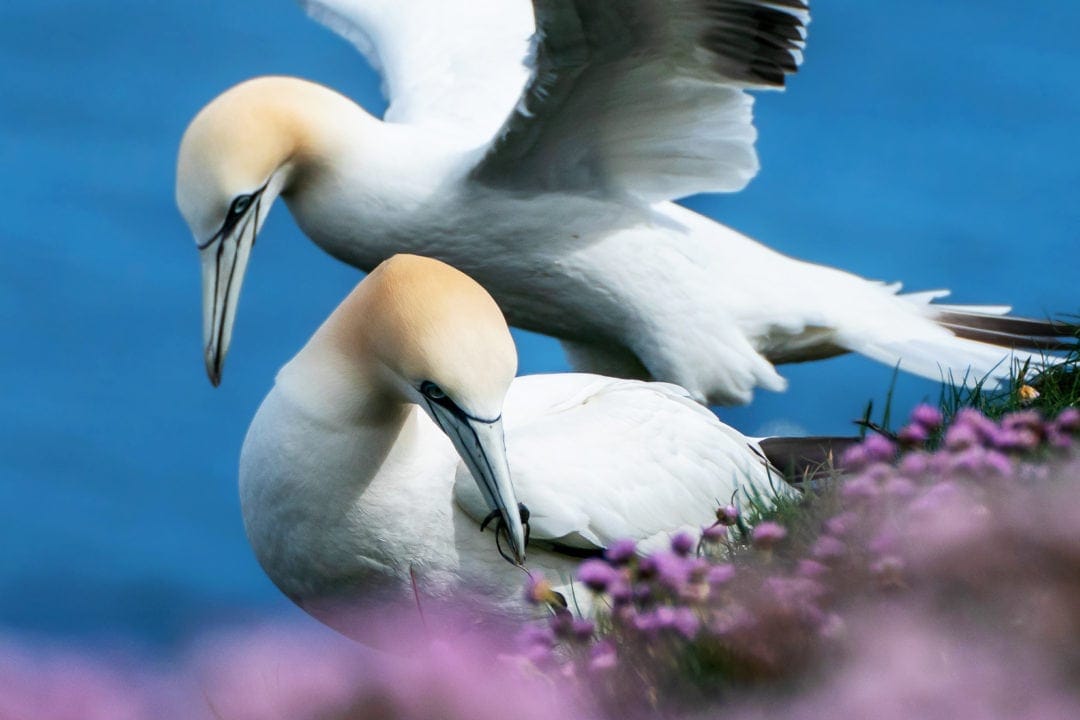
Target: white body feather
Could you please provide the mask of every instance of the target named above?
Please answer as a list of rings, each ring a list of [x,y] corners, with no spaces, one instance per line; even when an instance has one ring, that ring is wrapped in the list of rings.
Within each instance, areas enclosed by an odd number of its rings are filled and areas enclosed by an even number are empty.
[[[334,626],[343,604],[355,611],[389,602],[409,607],[415,587],[426,598],[485,596],[499,613],[523,613],[524,574],[498,554],[492,532],[481,533],[478,526],[488,510],[446,436],[413,404],[398,423],[373,424],[350,421],[335,411],[325,372],[313,380],[310,363],[301,356],[284,369],[251,424],[241,456],[240,489],[245,526],[259,561],[276,585],[306,609]],[[676,529],[695,531],[713,522],[716,505],[731,501],[737,489],[769,494],[772,479],[750,440],[724,425],[675,386],[570,374],[522,377],[514,381],[503,407],[509,459],[518,499],[531,509],[532,538],[596,549],[622,537],[662,545]],[[560,589],[569,597],[575,591],[568,587],[576,559],[530,547],[527,567],[563,584]]]

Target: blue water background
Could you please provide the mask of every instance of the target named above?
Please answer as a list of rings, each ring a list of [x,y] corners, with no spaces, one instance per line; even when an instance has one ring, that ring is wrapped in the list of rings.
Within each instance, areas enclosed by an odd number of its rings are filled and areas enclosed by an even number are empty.
[[[169,644],[209,621],[263,614],[298,614],[264,577],[246,545],[234,485],[238,452],[248,421],[279,368],[359,277],[304,240],[281,204],[271,215],[254,256],[224,385],[211,390],[201,365],[198,257],[173,201],[174,152],[187,121],[204,103],[235,82],[261,73],[295,74],[325,83],[379,109],[378,82],[351,47],[306,18],[290,0],[172,3],[39,1],[0,8],[0,316],[4,345],[0,360],[0,627],[85,639],[122,635]],[[807,63],[786,93],[762,95],[757,110],[763,171],[747,190],[734,196],[695,198],[688,204],[790,254],[919,289],[950,287],[960,302],[1008,302],[1032,316],[1080,310],[1076,281],[1080,216],[1080,45],[1070,32],[1080,25],[1080,3],[991,0],[822,0],[816,3]],[[883,398],[892,371],[856,357],[784,369],[792,387],[785,395],[760,393],[753,406],[723,412],[723,418],[749,433],[793,426],[814,433],[847,433],[869,398]],[[567,366],[554,341],[519,334],[522,372],[562,370]],[[901,408],[937,395],[935,384],[904,378],[897,389]]]

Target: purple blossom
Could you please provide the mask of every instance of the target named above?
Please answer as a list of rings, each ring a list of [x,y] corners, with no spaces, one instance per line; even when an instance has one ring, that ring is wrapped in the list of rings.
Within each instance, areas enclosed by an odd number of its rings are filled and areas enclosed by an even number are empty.
[[[817,561],[809,559],[800,559],[796,566],[795,572],[797,576],[818,580],[829,572],[829,568],[825,565]]]
[[[771,521],[765,521],[754,527],[751,535],[752,541],[754,546],[760,549],[770,549],[787,537],[787,531],[781,524]]]
[[[897,437],[901,445],[910,446],[920,446],[926,443],[929,439],[930,433],[925,426],[918,424],[912,424],[903,428],[898,432]]]
[[[926,453],[920,452],[909,452],[904,455],[898,466],[899,471],[906,476],[914,478],[918,478],[925,474],[930,468],[929,457]]]
[[[595,632],[596,628],[595,623],[590,620],[584,619],[574,619],[571,626],[571,631],[573,635],[578,641],[585,642],[591,639]]]
[[[843,537],[852,531],[858,521],[858,516],[851,511],[842,513],[827,520],[824,526],[826,532],[838,537]]]
[[[1039,446],[1041,439],[1039,433],[1030,427],[1018,426],[1013,427],[1003,426],[994,430],[989,444],[997,449],[1007,451],[1019,451],[1024,452],[1034,450]]]
[[[605,640],[596,643],[590,650],[589,661],[588,667],[590,671],[600,674],[606,673],[612,670],[617,666],[618,660],[618,656],[614,645],[611,641]]]
[[[1080,409],[1071,407],[1062,411],[1057,417],[1054,422],[1055,427],[1062,432],[1070,434],[1080,432]]]
[[[582,563],[577,572],[577,578],[591,590],[598,593],[603,593],[615,582],[620,578],[620,573],[606,561],[598,559],[590,559]]]
[[[675,593],[681,592],[689,581],[692,569],[691,563],[684,557],[671,552],[658,552],[651,556],[655,566],[655,573],[657,581],[660,585],[669,591]]]
[[[915,495],[917,491],[917,487],[912,481],[905,477],[897,475],[885,481],[882,488],[885,494],[893,498],[900,499],[907,499]]]
[[[944,440],[944,447],[949,450],[961,450],[978,445],[980,441],[979,436],[975,428],[970,425],[957,423],[951,426],[946,432]]]
[[[721,507],[716,511],[717,522],[721,525],[726,526],[732,526],[738,523],[740,515],[738,508],[734,505],[729,505]]]
[[[920,404],[914,408],[910,416],[911,422],[919,425],[931,432],[940,428],[943,423],[943,417],[939,409],[933,406],[926,404]]]
[[[879,483],[873,478],[863,475],[858,475],[847,480],[843,485],[840,492],[843,499],[849,502],[870,501],[880,495]]]
[[[701,625],[699,618],[690,608],[662,605],[651,611],[639,614],[635,619],[633,625],[636,630],[648,636],[653,636],[666,631],[672,631],[687,639],[693,639]]]
[[[624,578],[620,577],[614,582],[609,585],[607,590],[608,596],[616,607],[631,602],[633,598],[633,589],[631,583]]]
[[[879,434],[870,434],[861,445],[867,457],[867,461],[871,463],[876,462],[888,463],[894,459],[896,454],[896,447],[890,440]]]
[[[1034,410],[1028,410],[1009,413],[1003,417],[1000,424],[1002,428],[1012,430],[1027,429],[1037,434],[1041,431],[1044,425],[1044,420],[1040,413]]]
[[[730,563],[721,563],[710,566],[706,578],[710,587],[717,587],[728,583],[735,577],[736,571],[734,565]]]
[[[683,556],[687,556],[693,551],[697,544],[697,542],[692,535],[684,531],[680,531],[671,537],[670,543],[672,551],[678,555]]]
[[[728,539],[728,528],[719,523],[715,524],[702,529],[701,535],[704,542],[711,543],[718,543]]]
[[[844,469],[850,472],[857,472],[865,467],[869,462],[869,455],[862,444],[858,444],[846,449],[841,457],[840,466]]]
[[[815,543],[812,550],[812,554],[815,559],[828,563],[843,557],[847,554],[847,547],[842,541],[828,534],[822,534]]]
[[[605,551],[605,558],[613,565],[622,565],[627,563],[635,557],[637,553],[637,546],[635,541],[623,539],[612,543]]]

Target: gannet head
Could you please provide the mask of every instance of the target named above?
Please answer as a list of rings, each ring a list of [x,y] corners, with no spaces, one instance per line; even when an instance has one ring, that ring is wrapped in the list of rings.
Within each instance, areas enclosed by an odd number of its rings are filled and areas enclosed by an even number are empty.
[[[358,337],[347,331],[339,339],[378,367],[388,387],[404,399],[419,405],[450,438],[478,485],[490,509],[501,516],[516,562],[524,563],[525,535],[508,467],[502,420],[502,406],[517,367],[517,354],[504,317],[491,296],[467,275],[437,260],[410,255],[397,255],[377,266],[339,310]]]
[[[220,381],[223,364],[230,344],[237,303],[251,249],[274,200],[287,186],[292,166],[310,145],[310,132],[294,111],[304,100],[296,95],[326,90],[294,78],[266,77],[248,81],[229,89],[202,109],[191,122],[182,138],[177,163],[176,202],[193,235],[202,261],[204,351],[207,374],[215,387]]]

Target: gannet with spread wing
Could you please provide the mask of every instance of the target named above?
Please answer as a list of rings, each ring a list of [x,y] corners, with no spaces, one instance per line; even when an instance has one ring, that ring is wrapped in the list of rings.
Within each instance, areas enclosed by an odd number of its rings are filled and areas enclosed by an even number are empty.
[[[579,374],[536,375],[514,379],[516,355],[506,322],[491,297],[466,275],[436,260],[401,254],[383,263],[361,282],[282,371],[251,423],[241,454],[240,490],[245,527],[260,564],[283,592],[311,613],[363,640],[372,629],[341,624],[357,610],[391,604],[410,606],[416,598],[484,598],[497,613],[522,614],[523,568],[567,579],[581,554],[626,537],[657,544],[679,529],[695,531],[712,522],[717,505],[738,498],[771,497],[778,480],[758,443],[728,427],[676,386]],[[497,536],[480,531],[489,514],[499,517]],[[528,510],[528,557],[522,506]]]
[[[1041,363],[1037,350],[1067,347],[1072,328],[1006,316],[1007,307],[932,304],[946,292],[899,294],[900,286],[873,282],[833,268],[795,260],[670,201],[693,193],[738,190],[758,171],[749,89],[779,88],[801,62],[808,12],[802,0],[338,0],[302,1],[312,15],[355,43],[383,74],[390,105],[382,121],[333,90],[295,78],[261,77],[228,90],[197,114],[184,135],[178,158],[177,201],[202,253],[205,359],[211,382],[219,382],[250,250],[273,201],[281,195],[303,232],[334,257],[368,271],[395,253],[410,252],[442,259],[470,274],[490,292],[513,325],[559,337],[577,369],[633,378],[653,378],[680,384],[698,400],[719,404],[748,402],[756,386],[780,391],[786,384],[773,365],[855,352],[930,378],[1006,379],[1011,371],[1008,355]]]

